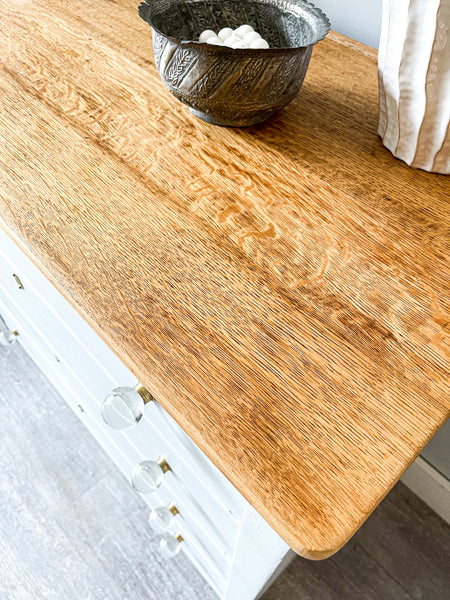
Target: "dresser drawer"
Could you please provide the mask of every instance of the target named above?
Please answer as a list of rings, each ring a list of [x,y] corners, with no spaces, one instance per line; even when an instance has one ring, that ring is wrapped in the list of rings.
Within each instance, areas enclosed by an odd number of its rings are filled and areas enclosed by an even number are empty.
[[[3,238],[0,253],[0,309],[11,325],[20,329],[20,341],[128,478],[134,465],[144,460],[155,460],[160,454],[164,455],[172,470],[164,477],[164,485],[155,495],[143,496],[152,508],[174,501],[180,512],[174,523],[183,533],[185,550],[219,593],[227,578],[240,528],[240,520],[248,504],[235,489],[204,455],[157,402],[150,403],[139,426],[127,432],[121,432],[108,428],[100,418],[100,404],[105,394],[115,387],[136,384],[135,378],[33,265],[8,239],[6,252]]]
[[[11,241],[7,240],[8,246],[5,250],[5,240],[0,230],[0,286],[13,304],[33,322],[35,326],[49,342],[57,354],[66,355],[76,367],[93,394],[100,398],[113,387],[120,385],[134,385],[136,379],[121,362],[104,344],[86,323],[57,291]]]
[[[229,571],[235,539],[230,535],[223,536],[223,524],[227,523],[228,531],[234,530],[234,535],[238,534],[238,523],[231,527],[223,508],[206,497],[206,504],[201,504],[201,495],[195,485],[191,488],[192,482],[182,474],[178,475],[176,467],[179,463],[166,441],[153,430],[147,430],[150,443],[146,442],[146,448],[144,452],[136,447],[128,437],[107,428],[101,419],[97,400],[62,360],[56,355],[48,340],[44,338],[25,314],[13,305],[0,286],[0,314],[10,328],[16,328],[19,332],[18,338],[22,346],[33,358],[37,365],[46,375],[128,479],[134,466],[143,460],[150,458],[154,459],[163,454],[173,469],[164,476],[164,484],[153,494],[141,495],[151,509],[174,502],[180,512],[172,529],[181,532],[184,539],[183,550],[220,595],[223,591]],[[142,525],[144,534],[152,535],[148,525],[145,521]]]
[[[10,239],[0,230],[0,285],[12,300],[33,322],[35,326],[48,341],[58,356],[71,366],[100,404],[104,396],[114,388],[122,386],[134,386],[137,382],[134,376],[96,334],[90,327]],[[145,418],[139,427],[127,434],[138,443],[146,443],[145,423],[151,419],[155,419],[155,424],[159,432],[170,441],[174,449],[185,461],[185,467],[192,475],[200,480],[207,489],[235,520],[240,520],[248,504],[231,484],[205,456],[168,414],[158,404],[158,410],[153,406],[147,406]]]
[[[45,369],[40,365],[46,373],[51,368],[50,379],[57,377],[61,382],[55,387],[67,386],[64,395],[74,410],[88,412],[122,451],[128,456],[136,457],[127,474],[129,479],[132,466],[136,463],[162,453],[170,457],[171,464],[186,505],[191,507],[189,513],[196,515],[197,520],[227,557],[231,555],[240,524],[226,502],[229,495],[229,484],[222,487],[218,485],[208,487],[205,483],[211,476],[218,477],[214,472],[215,467],[195,446],[178,426],[155,401],[146,408],[146,415],[137,428],[125,433],[110,429],[100,418],[100,402],[104,395],[117,385],[110,375],[96,367],[96,362],[86,349],[77,347],[77,341],[63,323],[58,324],[57,333],[53,335],[53,328],[40,329],[39,325],[45,321],[51,326],[55,326],[52,316],[48,314],[50,307],[41,305],[34,319],[25,311],[24,302],[16,303],[16,299],[11,297],[0,282],[0,294],[10,308],[10,314],[14,315],[15,322],[21,325],[21,339],[26,349],[32,343],[33,355],[38,345],[41,360],[45,360]],[[38,307],[37,296],[33,296],[33,308]],[[33,288],[29,287],[27,291],[28,301]],[[220,497],[222,488],[224,497]],[[135,378],[130,374],[129,379]]]

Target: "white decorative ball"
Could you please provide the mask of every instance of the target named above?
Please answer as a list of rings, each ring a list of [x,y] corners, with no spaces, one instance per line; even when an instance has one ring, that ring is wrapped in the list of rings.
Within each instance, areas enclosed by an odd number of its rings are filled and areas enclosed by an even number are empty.
[[[246,44],[249,45],[250,45],[252,41],[259,39],[261,39],[261,38],[260,34],[254,31],[251,31],[246,34],[243,39]]]
[[[217,35],[218,38],[223,42],[229,37],[233,35],[234,34],[233,29],[232,29],[229,27],[224,27],[226,28],[222,28]]]
[[[253,27],[247,24],[243,24],[234,31],[234,33],[237,37],[244,38],[246,34],[247,34],[253,31]]]
[[[199,41],[203,43],[207,42],[208,39],[212,37],[216,37],[216,33],[214,31],[210,30],[205,30],[200,34],[199,39]]]
[[[212,37],[211,37],[206,40],[206,43],[212,45],[218,45],[222,46],[223,44],[221,40],[216,36]]]
[[[238,39],[233,43],[231,47],[234,49],[244,49],[249,47],[243,42],[245,41],[241,40]]]
[[[248,46],[252,49],[268,49],[269,45],[267,41],[261,38],[257,39],[254,39]]]
[[[234,36],[230,36],[224,41],[224,45],[229,47],[232,48],[234,43],[235,43],[243,40],[241,40],[233,35]]]

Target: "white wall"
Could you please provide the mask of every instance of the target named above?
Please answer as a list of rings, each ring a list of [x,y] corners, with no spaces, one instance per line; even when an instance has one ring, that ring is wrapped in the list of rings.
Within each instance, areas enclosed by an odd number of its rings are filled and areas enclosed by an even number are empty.
[[[311,0],[313,4],[321,8],[326,14],[331,22],[332,29],[375,48],[378,48],[381,24],[381,16],[383,0]]]
[[[422,452],[422,456],[435,468],[450,481],[450,419],[443,426]]]

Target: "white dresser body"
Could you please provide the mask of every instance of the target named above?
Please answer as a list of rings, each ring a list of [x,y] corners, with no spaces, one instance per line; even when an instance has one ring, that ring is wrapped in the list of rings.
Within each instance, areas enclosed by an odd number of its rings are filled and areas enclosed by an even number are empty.
[[[155,460],[162,455],[171,467],[157,493],[143,495],[151,509],[174,501],[180,512],[173,527],[173,533],[180,532],[183,538],[182,549],[221,598],[233,600],[251,600],[259,595],[295,555],[286,544],[266,523],[157,402],[147,404],[144,417],[135,429],[123,432],[109,428],[101,418],[100,405],[104,396],[114,388],[137,385],[136,378],[14,243],[0,229],[0,314],[9,328],[17,330],[19,341],[129,480],[133,466],[144,460]]]

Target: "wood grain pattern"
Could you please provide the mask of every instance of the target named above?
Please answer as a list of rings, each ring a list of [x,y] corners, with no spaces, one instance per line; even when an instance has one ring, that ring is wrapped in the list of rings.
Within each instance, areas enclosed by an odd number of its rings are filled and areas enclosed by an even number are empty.
[[[449,303],[448,236],[449,179],[409,169],[383,148],[377,136],[377,70],[375,54],[336,35],[317,46],[300,96],[272,122],[245,130],[215,128],[195,119],[165,91],[152,64],[150,30],[137,18],[135,1],[74,0],[63,7],[55,0],[27,2],[0,0],[0,66],[1,221],[5,228],[204,451],[295,551],[310,558],[324,558],[343,546],[448,416]]]

